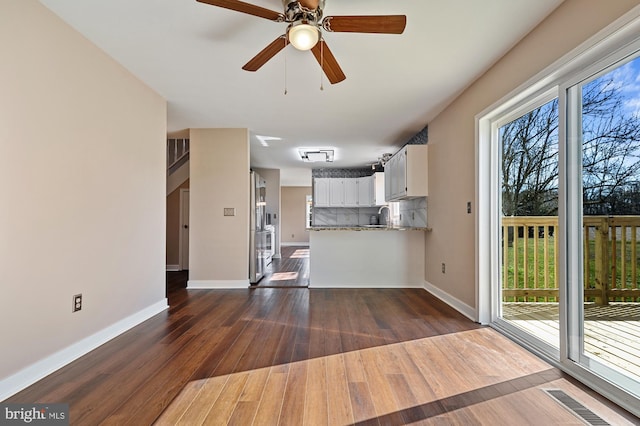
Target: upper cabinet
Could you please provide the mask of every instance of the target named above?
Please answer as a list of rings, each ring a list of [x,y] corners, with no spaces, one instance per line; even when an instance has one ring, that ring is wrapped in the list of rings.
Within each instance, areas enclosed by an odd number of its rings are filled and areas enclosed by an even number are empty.
[[[385,197],[386,201],[394,201],[419,197],[424,197],[428,196],[428,173],[427,169],[428,159],[428,145],[406,145],[393,156],[385,165]]]
[[[343,184],[344,200],[343,207],[359,207],[359,179],[351,178],[340,179]]]
[[[331,179],[327,178],[314,178],[314,191],[313,202],[316,207],[330,207],[330,183]]]
[[[330,206],[344,206],[345,200],[344,188],[344,184],[342,179],[334,179],[330,178],[329,180],[330,186],[329,184],[330,190]]]
[[[368,176],[366,177],[362,177],[355,179],[357,183],[358,195],[358,206],[364,207],[373,205],[373,176]]]
[[[314,178],[314,207],[371,207],[386,204],[384,200],[384,173],[379,172],[371,176],[356,178]]]

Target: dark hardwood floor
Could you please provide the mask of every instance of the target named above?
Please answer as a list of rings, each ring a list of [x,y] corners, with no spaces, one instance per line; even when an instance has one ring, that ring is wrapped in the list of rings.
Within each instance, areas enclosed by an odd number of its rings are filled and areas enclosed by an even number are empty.
[[[187,288],[188,270],[183,270],[181,271],[176,271],[166,272],[166,294],[167,296],[172,292],[177,290]]]
[[[186,278],[174,273],[169,299],[170,309],[148,320],[8,399],[6,402],[68,402],[72,425],[122,424],[141,425],[155,424],[320,425],[356,424],[361,425],[437,424],[482,425],[580,425],[584,423],[549,397],[542,389],[562,389],[613,425],[633,424],[636,419],[491,329],[475,324],[422,289],[346,289],[256,288],[241,290],[186,290],[180,282]]]
[[[288,288],[297,287],[304,288],[309,286],[309,259],[310,253],[308,245],[300,245],[298,246],[285,246],[281,247],[281,258],[273,259],[272,263],[267,269],[264,278],[259,281],[256,287]]]

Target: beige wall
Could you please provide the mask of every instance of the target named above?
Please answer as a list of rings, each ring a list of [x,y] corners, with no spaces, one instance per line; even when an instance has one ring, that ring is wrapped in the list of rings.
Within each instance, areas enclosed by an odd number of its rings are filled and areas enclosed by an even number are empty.
[[[179,247],[181,227],[180,220],[180,189],[189,189],[189,179],[183,183],[175,190],[167,196],[166,203],[166,264],[175,266],[180,264]]]
[[[312,194],[312,187],[282,187],[282,204],[281,231],[282,243],[309,243],[309,232],[306,228],[305,220],[306,196]]]
[[[482,111],[622,15],[640,2],[636,0],[603,1],[599,0],[566,0],[563,4],[441,113],[429,123],[429,181],[438,183],[430,186],[428,206],[429,226],[434,229],[426,236],[426,281],[471,307],[475,307],[475,243],[474,214],[466,214],[466,202],[475,200],[475,116]],[[441,273],[441,263],[446,263],[446,274]]]
[[[190,209],[189,286],[196,286],[217,287],[227,287],[235,284],[248,286],[249,244],[249,129],[190,129]],[[235,208],[235,216],[223,216],[224,208]]]
[[[0,339],[2,343],[2,361],[0,365],[0,400],[16,386],[59,364],[101,338],[104,330],[142,311],[166,308],[164,263],[165,239],[165,163],[166,101],[35,0],[0,0],[0,49],[3,64],[0,68],[0,149],[3,159],[0,174],[3,190],[3,203],[0,209],[0,292]],[[83,293],[83,309],[72,314],[72,295]]]

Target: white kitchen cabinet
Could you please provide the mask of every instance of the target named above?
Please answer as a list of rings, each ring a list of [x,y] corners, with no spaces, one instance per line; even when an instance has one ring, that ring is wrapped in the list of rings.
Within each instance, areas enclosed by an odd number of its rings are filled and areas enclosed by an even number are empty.
[[[376,206],[386,205],[385,192],[385,172],[377,172],[372,176],[373,180],[373,197],[371,205]]]
[[[314,178],[314,207],[371,207],[385,204],[384,197],[384,173],[379,172],[371,176],[356,178]],[[377,189],[378,195],[375,194]]]
[[[428,174],[427,170],[428,158],[428,145],[407,145],[400,150],[389,160],[385,166],[385,197],[386,201],[393,201],[428,196]]]
[[[344,184],[343,179],[329,178],[329,205],[332,207],[343,207],[345,199],[344,188]]]
[[[314,196],[313,200],[315,207],[330,207],[330,178],[314,178]]]
[[[359,179],[355,178],[346,178],[341,180],[343,181],[344,200],[343,207],[359,207]]]
[[[358,195],[358,207],[368,207],[374,205],[374,194],[373,190],[374,178],[373,176],[368,176],[366,177],[362,177],[355,179],[357,181]]]

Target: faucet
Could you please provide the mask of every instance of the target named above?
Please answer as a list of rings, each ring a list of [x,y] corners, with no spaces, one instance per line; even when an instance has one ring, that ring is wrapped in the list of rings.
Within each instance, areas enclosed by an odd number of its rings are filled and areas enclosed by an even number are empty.
[[[393,226],[392,221],[391,213],[390,209],[388,205],[384,205],[382,206],[381,206],[378,212],[378,214],[382,214],[381,213],[386,207],[387,211],[387,228],[391,228]]]

